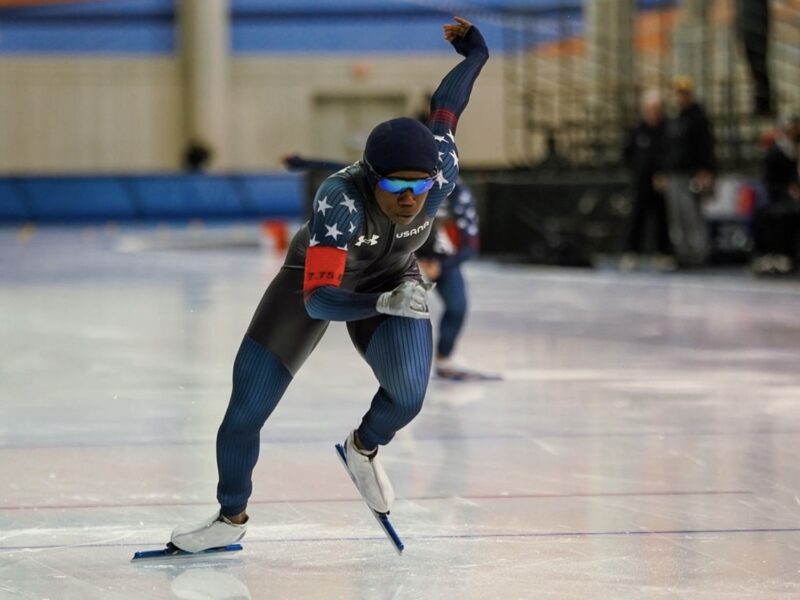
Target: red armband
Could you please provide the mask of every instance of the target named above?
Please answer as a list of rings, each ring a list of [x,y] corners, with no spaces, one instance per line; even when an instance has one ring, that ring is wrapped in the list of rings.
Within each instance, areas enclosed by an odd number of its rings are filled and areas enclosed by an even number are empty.
[[[447,219],[444,224],[444,229],[453,244],[456,248],[460,248],[462,244],[461,236],[460,231],[454,219]]]
[[[305,260],[304,283],[304,294],[308,294],[318,287],[328,285],[340,287],[344,273],[347,256],[347,251],[342,249],[324,246],[308,247]]]
[[[458,122],[458,117],[451,111],[444,109],[436,109],[430,113],[429,123],[439,122],[447,124],[451,129],[455,130]]]

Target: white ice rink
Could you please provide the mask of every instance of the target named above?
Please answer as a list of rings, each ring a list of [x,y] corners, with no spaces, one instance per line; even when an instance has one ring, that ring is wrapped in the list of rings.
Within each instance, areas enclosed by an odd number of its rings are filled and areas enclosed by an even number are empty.
[[[243,230],[242,246],[199,243],[184,233],[101,229],[0,231],[0,600],[223,598],[303,599],[800,598],[800,282],[754,281],[743,274],[662,276],[470,263],[471,316],[458,353],[463,364],[505,374],[504,382],[431,385],[423,412],[381,455],[399,496],[391,517],[407,548],[399,558],[377,528],[338,461],[333,448],[358,421],[377,388],[370,371],[351,346],[343,326],[334,324],[265,427],[243,553],[141,566],[129,562],[135,550],[161,548],[175,524],[208,516],[215,508],[214,436],[227,404],[234,353],[265,286],[280,264],[273,252],[248,245],[250,230]]]

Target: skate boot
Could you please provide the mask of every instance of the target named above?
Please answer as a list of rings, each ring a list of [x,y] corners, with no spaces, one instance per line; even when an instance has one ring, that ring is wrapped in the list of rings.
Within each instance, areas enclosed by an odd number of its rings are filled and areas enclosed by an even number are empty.
[[[344,449],[346,464],[360,493],[370,508],[380,513],[389,513],[395,497],[391,483],[377,457],[377,449],[369,453],[359,450],[354,443],[355,430],[349,434],[344,444]]]
[[[177,527],[173,531],[171,537],[171,543],[178,548],[186,552],[194,553],[213,548],[223,547],[237,542],[243,538],[246,532],[247,524],[235,524],[222,515],[218,510],[214,515],[201,522]]]

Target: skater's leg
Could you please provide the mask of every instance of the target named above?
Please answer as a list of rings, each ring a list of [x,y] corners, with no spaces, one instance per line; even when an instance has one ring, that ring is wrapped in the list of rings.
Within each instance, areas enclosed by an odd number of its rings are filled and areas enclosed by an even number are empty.
[[[171,541],[173,545],[188,552],[198,552],[210,548],[228,545],[240,540],[244,536],[248,519],[245,511],[252,488],[251,475],[259,455],[260,431],[264,423],[276,406],[291,381],[292,377],[276,356],[246,335],[241,344],[234,363],[233,390],[228,408],[217,435],[217,461],[219,477],[217,498],[221,506],[220,511],[204,521],[178,527],[172,531]]]
[[[465,322],[467,311],[467,301],[466,286],[463,275],[459,266],[444,268],[437,282],[436,289],[443,301],[445,309],[439,327],[439,338],[437,344],[437,360],[444,360],[449,358],[453,352],[456,342]]]
[[[267,289],[253,317],[234,364],[233,389],[229,406],[217,436],[217,459],[219,476],[218,499],[222,507],[222,514],[235,522],[244,518],[243,514],[252,489],[251,474],[258,458],[260,430],[282,396],[294,375],[314,349],[326,330],[328,323],[310,318],[305,310],[301,293],[303,272],[298,270],[282,269]]]
[[[347,324],[356,346],[369,363],[378,379],[380,386],[358,430],[351,432],[344,444],[345,460],[364,499],[373,510],[388,514],[394,499],[394,492],[390,481],[379,461],[377,454],[378,446],[387,444],[399,430],[413,419],[421,408],[429,379],[432,354],[432,333],[430,321],[398,317],[381,317]]]
[[[364,336],[353,336],[381,385],[373,399],[369,410],[364,416],[357,432],[359,441],[365,449],[370,450],[389,443],[397,431],[409,423],[420,411],[429,380],[432,357],[432,331],[430,321],[397,317],[390,317],[381,320],[367,340]],[[360,327],[366,329],[371,325],[361,320]]]
[[[217,497],[222,509],[207,520],[176,528],[172,534],[172,543],[182,549],[193,552],[238,541],[244,535],[247,519],[245,509],[252,490],[251,476],[259,454],[261,428],[281,398],[296,372],[316,346],[327,328],[328,322],[311,319],[305,311],[302,298],[302,271],[283,269],[267,289],[241,344],[234,364],[233,389],[228,408],[217,435],[217,460],[219,479]]]
[[[217,498],[222,508],[222,515],[236,522],[244,511],[252,489],[251,475],[259,454],[261,428],[278,403],[293,377],[276,356],[246,335],[234,362],[233,389],[228,408],[217,435],[217,459],[219,478]]]

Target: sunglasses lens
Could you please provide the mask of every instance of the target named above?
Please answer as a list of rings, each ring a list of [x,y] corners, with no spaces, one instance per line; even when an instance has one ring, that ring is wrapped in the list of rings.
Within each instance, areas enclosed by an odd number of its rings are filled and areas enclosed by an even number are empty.
[[[433,179],[418,179],[412,180],[388,178],[381,178],[378,185],[386,192],[397,194],[401,193],[408,189],[415,195],[419,195],[430,190],[434,183]]]
[[[433,187],[434,183],[434,179],[425,179],[417,181],[417,186],[413,194],[418,195],[428,191]]]

